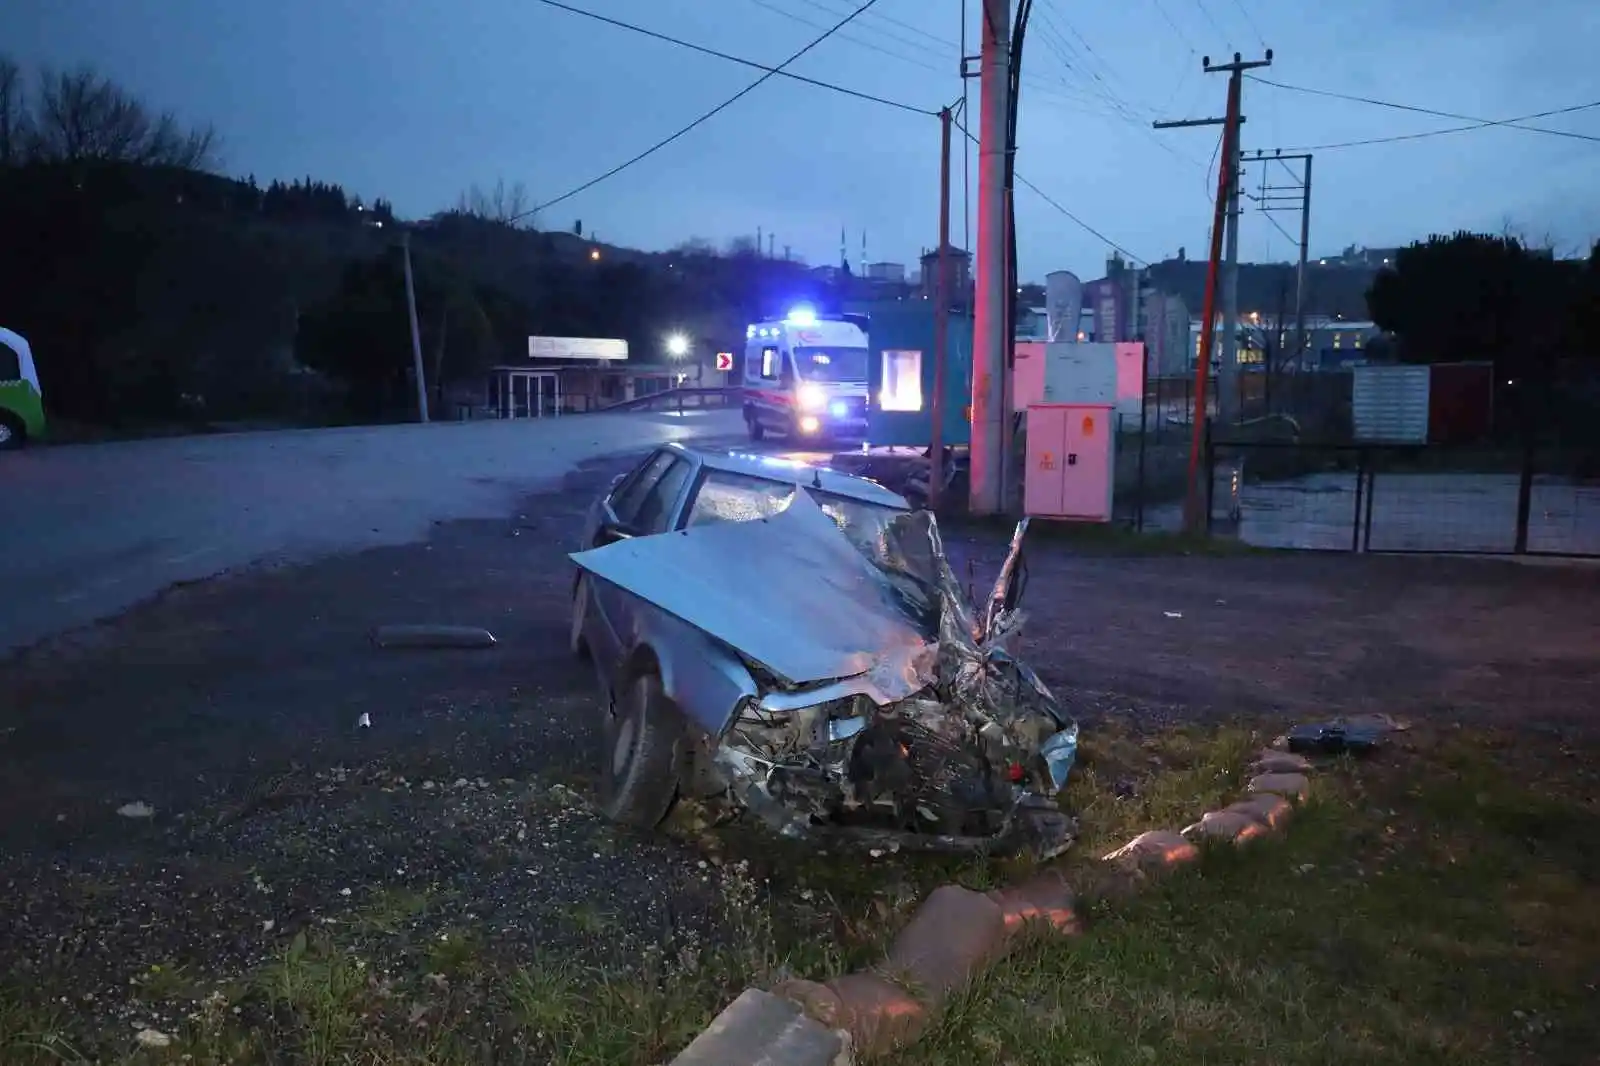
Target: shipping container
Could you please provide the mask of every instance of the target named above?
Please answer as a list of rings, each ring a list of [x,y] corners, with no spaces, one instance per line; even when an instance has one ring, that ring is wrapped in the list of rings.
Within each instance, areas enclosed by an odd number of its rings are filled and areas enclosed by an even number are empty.
[[[1490,362],[1462,362],[1431,365],[1430,370],[1428,442],[1436,444],[1464,444],[1486,440],[1491,434],[1494,390],[1494,365]]]

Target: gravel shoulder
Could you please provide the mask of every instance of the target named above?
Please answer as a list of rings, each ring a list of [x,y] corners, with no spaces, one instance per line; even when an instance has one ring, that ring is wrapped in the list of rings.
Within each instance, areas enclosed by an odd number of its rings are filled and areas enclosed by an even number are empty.
[[[535,959],[570,959],[603,973],[671,975],[748,930],[742,921],[754,896],[793,900],[805,926],[827,933],[839,913],[801,906],[840,873],[785,870],[783,854],[760,844],[708,848],[699,831],[646,838],[618,834],[586,806],[596,744],[592,679],[565,651],[571,544],[588,501],[620,463],[589,464],[506,520],[439,523],[427,542],[177,588],[113,621],[0,662],[0,880],[9,901],[0,914],[0,1000],[52,1001],[83,1047],[120,1047],[136,1025],[178,1027],[221,991],[330,937],[384,987],[455,989]],[[1418,718],[1587,731],[1595,725],[1600,575],[1479,563],[1274,555],[1117,557],[1041,537],[1030,555],[1029,628],[1022,652],[1090,723],[1113,718],[1145,729],[1191,719],[1303,717],[1372,710]],[[374,626],[405,621],[487,626],[501,642],[490,651],[379,651],[369,641]],[[954,532],[948,543],[960,571],[982,589],[1001,553],[1001,538]],[[910,898],[887,865],[866,872],[879,919]],[[435,1008],[419,998],[413,1023],[425,1024]],[[117,814],[127,804],[145,804],[149,817]]]

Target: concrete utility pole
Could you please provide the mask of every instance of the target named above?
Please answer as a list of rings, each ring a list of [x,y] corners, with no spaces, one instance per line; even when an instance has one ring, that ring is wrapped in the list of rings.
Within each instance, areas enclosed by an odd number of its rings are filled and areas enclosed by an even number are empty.
[[[411,340],[419,422],[429,423],[427,389],[421,347],[410,246],[410,230],[402,230],[402,244],[404,275]]]
[[[1264,181],[1257,201],[1259,210],[1264,213],[1298,211],[1300,218],[1299,255],[1296,278],[1294,367],[1304,369],[1305,351],[1306,276],[1308,255],[1313,158],[1311,154],[1284,154],[1280,148],[1269,155],[1260,149],[1251,154],[1249,161],[1261,161],[1264,165],[1278,160],[1287,168],[1290,161],[1301,161],[1302,175],[1298,185],[1272,186]]]
[[[931,400],[931,441],[928,498],[929,509],[938,512],[943,480],[943,416],[945,404],[949,313],[951,298],[949,283],[950,208],[952,112],[947,106],[940,111],[941,141],[940,196],[935,294],[933,394]]]
[[[1226,239],[1221,287],[1223,333],[1221,358],[1217,386],[1218,418],[1225,423],[1235,421],[1239,399],[1237,343],[1238,315],[1238,272],[1237,255],[1239,208],[1240,126],[1244,121],[1240,107],[1242,95],[1242,79],[1244,71],[1271,66],[1273,51],[1267,48],[1263,60],[1245,61],[1235,52],[1231,63],[1212,65],[1209,56],[1202,58],[1205,73],[1225,72],[1229,74],[1228,92],[1230,105],[1227,118],[1153,123],[1156,129],[1225,124],[1221,168],[1226,177]]]
[[[1008,311],[1008,232],[1005,198],[1005,174],[1009,148],[1009,121],[1011,0],[984,0],[980,85],[979,176],[972,394],[970,460],[970,509],[975,516],[1000,514],[1004,461],[1002,423],[1005,418],[1006,322]]]

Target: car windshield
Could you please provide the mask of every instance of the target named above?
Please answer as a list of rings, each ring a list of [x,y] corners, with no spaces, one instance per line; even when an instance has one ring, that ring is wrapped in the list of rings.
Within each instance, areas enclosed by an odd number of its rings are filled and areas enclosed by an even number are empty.
[[[862,347],[797,347],[794,352],[802,380],[832,383],[867,383],[868,355],[867,349]]]
[[[786,507],[792,494],[799,486],[792,482],[718,470],[708,470],[691,507],[688,526],[695,526],[718,522],[757,520],[777,513]],[[857,546],[870,555],[888,522],[905,510],[823,491],[808,486],[806,490],[821,508]]]

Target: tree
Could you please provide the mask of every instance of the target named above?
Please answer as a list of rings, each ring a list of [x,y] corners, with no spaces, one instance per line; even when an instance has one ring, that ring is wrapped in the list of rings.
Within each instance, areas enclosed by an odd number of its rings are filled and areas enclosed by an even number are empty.
[[[503,179],[499,179],[492,190],[486,191],[475,184],[459,196],[456,208],[457,213],[483,220],[517,228],[528,228],[534,221],[530,195],[521,181],[508,186]]]
[[[1527,316],[1525,306],[1532,258],[1517,238],[1461,232],[1449,237],[1436,235],[1398,251],[1395,264],[1377,275],[1367,295],[1369,309],[1376,326],[1397,336],[1402,360],[1425,363],[1479,359],[1506,360],[1521,345]]]
[[[206,171],[217,166],[219,141],[211,126],[184,127],[171,112],[153,112],[126,90],[86,66],[72,71],[40,72],[37,97],[28,122],[25,154],[30,161],[49,163],[129,163],[144,166],[167,166]]]
[[[0,167],[19,165],[23,159],[30,128],[26,92],[26,83],[20,66],[8,57],[0,54]]]
[[[407,379],[413,367],[402,260],[397,249],[390,249],[376,259],[353,263],[347,268],[336,293],[302,315],[296,343],[297,355],[305,365],[336,378],[350,388],[350,410],[366,417],[378,416],[405,407],[412,393]],[[463,379],[481,373],[502,354],[485,304],[493,304],[508,318],[517,317],[517,308],[499,295],[486,299],[487,292],[432,258],[413,255],[417,313],[428,382],[438,398],[445,381]]]

